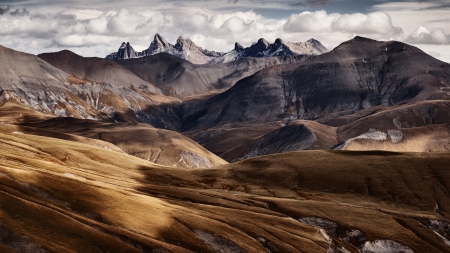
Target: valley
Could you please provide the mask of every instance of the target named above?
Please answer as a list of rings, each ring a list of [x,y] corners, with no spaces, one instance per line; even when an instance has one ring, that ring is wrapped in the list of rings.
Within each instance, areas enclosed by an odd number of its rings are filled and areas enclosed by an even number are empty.
[[[440,61],[411,45],[395,41],[379,41],[357,36],[329,51],[316,40],[294,43],[277,40],[272,44],[263,39],[247,48],[238,45],[226,54],[199,48],[189,39],[179,38],[176,45],[171,45],[157,33],[147,51],[137,52],[127,43],[107,58],[83,57],[68,50],[32,55],[0,46],[0,252],[346,252],[449,252],[450,245],[450,64]],[[187,47],[202,55],[197,61],[187,58]],[[296,53],[292,48],[305,48],[310,51]],[[242,57],[231,59],[239,51]]]

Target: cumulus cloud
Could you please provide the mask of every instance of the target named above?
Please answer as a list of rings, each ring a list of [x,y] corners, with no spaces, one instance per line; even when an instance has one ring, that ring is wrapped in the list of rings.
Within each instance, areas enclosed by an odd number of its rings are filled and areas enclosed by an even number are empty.
[[[409,35],[405,40],[406,42],[414,44],[430,44],[437,45],[450,44],[450,36],[445,33],[441,28],[437,28],[429,30],[425,27],[421,26],[414,32]]]
[[[271,42],[278,38],[288,41],[299,42],[313,38],[317,39],[330,49],[344,41],[358,35],[384,40],[394,39],[406,41],[413,44],[449,44],[449,36],[441,29],[432,29],[420,28],[412,34],[407,36],[403,34],[402,29],[394,25],[389,15],[383,12],[345,14],[329,13],[325,11],[303,12],[293,15],[286,19],[270,19],[262,16],[253,11],[239,11],[226,13],[212,10],[190,7],[165,8],[161,9],[146,9],[135,11],[124,9],[108,11],[88,10],[90,9],[42,12],[12,9],[8,7],[0,8],[0,39],[4,46],[12,47],[17,50],[32,53],[38,53],[68,49],[85,56],[97,56],[102,57],[118,49],[121,43],[129,41],[136,50],[142,50],[148,47],[155,33],[161,33],[169,42],[174,43],[179,35],[193,40],[197,45],[210,50],[225,52],[231,50],[236,41],[247,47],[262,37]]]
[[[374,34],[389,35],[393,36],[403,34],[402,29],[393,25],[391,18],[388,14],[381,12],[375,12],[367,14],[356,13],[354,14],[343,14],[333,13],[329,14],[323,10],[322,11],[310,12],[304,12],[299,14],[295,14],[290,17],[284,26],[284,30],[288,32],[335,32],[361,34]]]

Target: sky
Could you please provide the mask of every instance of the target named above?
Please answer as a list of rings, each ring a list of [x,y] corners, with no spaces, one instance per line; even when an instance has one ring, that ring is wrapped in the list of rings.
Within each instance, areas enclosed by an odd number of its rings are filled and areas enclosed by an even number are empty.
[[[146,49],[157,32],[173,45],[179,36],[192,39],[197,45],[210,50],[225,52],[232,50],[236,41],[247,47],[260,38],[273,42],[277,37],[286,41],[301,42],[313,38],[318,40],[330,50],[357,35],[378,40],[396,40],[411,44],[440,60],[450,62],[450,0],[399,0],[395,1],[379,0],[216,0],[73,0],[66,1],[55,0],[0,0],[0,45],[24,52],[35,54],[58,51],[67,49],[86,57],[104,57],[108,54],[117,51],[122,42],[129,42],[138,51]]]

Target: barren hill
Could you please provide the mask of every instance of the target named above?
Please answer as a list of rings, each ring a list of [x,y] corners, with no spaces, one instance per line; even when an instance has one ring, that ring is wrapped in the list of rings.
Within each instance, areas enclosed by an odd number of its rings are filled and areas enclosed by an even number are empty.
[[[157,251],[164,252],[265,252],[322,252],[353,252],[366,251],[385,252],[389,250],[408,252],[448,252],[449,202],[447,197],[449,173],[445,165],[450,162],[449,154],[439,153],[338,152],[310,151],[262,157],[211,169],[188,171],[181,169],[171,169],[125,154],[70,141],[24,134],[0,134],[0,193],[1,205],[0,248],[22,252],[31,249],[35,252],[59,252],[63,251],[86,252],[110,251],[129,252]]]
[[[210,127],[216,125],[238,122],[257,123],[273,121],[291,117],[305,119],[331,118],[340,114],[350,114],[362,109],[380,105],[389,106],[434,99],[450,99],[447,90],[450,86],[450,64],[439,61],[414,47],[400,42],[381,42],[358,37],[346,42],[329,52],[295,64],[269,67],[241,80],[224,93],[212,97],[201,107],[195,110],[185,124],[185,129]]]
[[[178,100],[161,94],[154,87],[133,74],[121,66],[103,59],[85,59],[68,52],[62,52],[56,55],[46,55],[55,61],[60,69],[33,55],[18,52],[1,46],[0,51],[0,89],[0,105],[9,102],[15,102],[34,109],[43,113],[58,116],[107,121],[144,122],[161,128],[178,129],[180,123],[173,119],[178,117],[161,104],[179,104]],[[66,74],[62,69],[71,72]]]
[[[157,87],[162,90],[163,94],[183,99],[187,97],[205,94],[213,94],[226,90],[234,85],[237,81],[254,73],[266,67],[281,64],[290,64],[300,62],[311,56],[285,56],[266,58],[246,58],[227,63],[211,65],[207,64],[200,65],[196,65],[172,55],[165,53],[157,54],[135,59],[122,60],[117,62],[148,82],[152,83]]]
[[[150,94],[156,94],[158,93],[157,89],[151,84],[141,79],[125,68],[113,61],[100,58],[85,58],[67,50],[56,52],[57,53],[46,53],[38,55],[38,57],[78,79],[82,79],[78,82],[108,83],[116,87],[134,87]]]

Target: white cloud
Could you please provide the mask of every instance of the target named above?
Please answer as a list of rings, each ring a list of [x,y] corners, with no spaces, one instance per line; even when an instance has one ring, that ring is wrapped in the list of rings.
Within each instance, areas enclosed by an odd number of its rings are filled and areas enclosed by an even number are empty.
[[[392,19],[393,23],[402,28],[405,34],[409,34],[415,31],[418,27],[423,26],[427,27],[429,29],[441,28],[450,33],[450,8],[441,7],[446,1],[417,1],[415,2],[387,2],[371,7],[375,11],[379,11],[387,13]]]
[[[433,45],[421,44],[417,44],[419,45],[414,45],[426,53],[442,61],[450,63],[450,45]]]
[[[291,15],[287,22],[284,26],[284,30],[288,32],[334,32],[360,34],[370,34],[396,36],[402,34],[402,29],[393,25],[391,18],[388,14],[381,12],[377,12],[366,14],[357,13],[353,14],[345,14],[343,15],[336,13],[329,14],[322,10],[323,11],[309,12],[305,12],[298,14]]]
[[[445,33],[441,28],[437,28],[429,30],[425,27],[421,26],[414,32],[409,35],[405,40],[406,42],[414,44],[433,44],[437,45],[446,44],[450,44],[450,36],[446,34]]]
[[[332,14],[328,15],[326,11],[321,11],[311,12],[307,11],[305,12],[291,15],[287,22],[284,26],[284,30],[290,32],[329,32],[333,30],[331,26],[334,21],[338,19],[339,14]]]
[[[380,40],[399,40],[414,44],[433,44],[437,45],[450,44],[449,37],[444,30],[437,27],[427,28],[421,27],[407,36],[403,34],[402,29],[393,21],[388,13],[378,11],[366,14],[357,13],[351,14],[327,13],[326,11],[306,12],[292,15],[287,19],[272,19],[266,18],[252,11],[236,11],[227,13],[193,7],[171,7],[160,9],[142,9],[138,10],[124,9],[117,11],[112,10],[72,9],[67,10],[51,9],[50,13],[31,11],[22,15],[0,15],[0,39],[4,45],[20,51],[32,53],[38,53],[68,49],[76,52],[84,56],[94,56],[103,57],[116,50],[122,42],[130,42],[135,49],[139,51],[148,47],[155,33],[161,33],[169,42],[174,44],[178,36],[190,37],[197,45],[212,50],[225,52],[234,48],[234,43],[238,42],[247,47],[262,37],[271,42],[278,38],[294,42],[305,41],[311,38],[317,39],[330,49],[355,36],[360,35]],[[431,48],[426,51],[441,52]],[[441,53],[442,57],[448,57]]]
[[[388,14],[381,12],[373,12],[375,13],[363,14],[358,13],[354,14],[349,14],[341,15],[336,21],[332,23],[332,27],[333,31],[337,31],[350,33],[367,34],[397,35],[402,34],[402,29],[393,25],[391,18]]]

